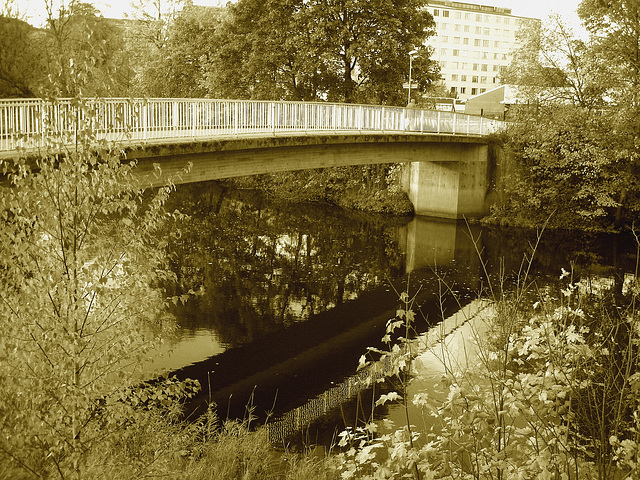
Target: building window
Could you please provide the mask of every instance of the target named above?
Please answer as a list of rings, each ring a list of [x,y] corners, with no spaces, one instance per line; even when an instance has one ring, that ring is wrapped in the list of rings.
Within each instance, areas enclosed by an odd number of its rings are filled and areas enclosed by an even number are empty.
[[[461,19],[461,12],[457,11],[455,12],[454,13],[454,18],[457,19]]]
[[[451,79],[453,81],[458,81],[458,79],[459,75],[457,74],[452,74]]]
[[[457,69],[458,69],[459,65],[459,63],[457,62],[452,62],[452,68]]]
[[[481,88],[480,91],[480,93],[484,93],[486,92],[486,88]]]
[[[476,14],[476,22],[481,22],[482,20],[482,15],[480,14]]]
[[[488,40],[483,40],[483,44],[482,46],[486,48],[488,48],[490,45],[490,41]]]
[[[454,49],[453,52],[453,56],[457,56],[455,57],[459,56],[459,49]]]
[[[465,94],[466,92],[466,87],[460,87],[460,92],[461,94]]]
[[[467,56],[468,58],[468,50],[463,50],[462,52],[462,56],[466,58]]]
[[[481,34],[482,32],[482,28],[480,27],[475,27],[475,34]]]
[[[448,36],[441,36],[440,39],[441,37],[441,42],[444,43],[448,43]]]
[[[472,76],[472,83],[478,83],[478,76]]]
[[[452,94],[456,94],[457,92],[457,91],[456,87],[451,87],[450,91],[451,91]]]
[[[482,59],[486,59],[485,60],[489,58],[489,53],[487,52],[482,52]]]
[[[471,91],[471,95],[476,95],[477,93],[477,88],[472,88]]]
[[[506,25],[510,25],[510,20],[509,18],[505,18],[504,21],[504,22]]]
[[[442,14],[444,15],[442,16],[446,18],[449,17],[449,11],[447,10],[443,10]]]
[[[482,64],[481,67],[481,71],[485,71],[484,72],[488,71],[488,65],[486,64]]]
[[[479,64],[475,63],[473,65],[473,71],[478,71],[479,69]]]
[[[498,79],[497,77],[493,77],[493,82],[494,84],[498,83]]]
[[[483,17],[483,21],[486,23],[487,23],[491,20],[489,20],[489,16],[488,15],[484,15]]]
[[[439,16],[439,10],[437,9],[436,8],[433,12],[433,16]]]
[[[462,70],[467,70],[468,68],[468,64],[466,63],[462,63]]]
[[[439,61],[439,63],[441,67],[442,68],[446,68],[447,66],[447,62],[445,61]]]
[[[475,39],[474,42],[474,46],[476,47],[480,47],[481,45],[481,40],[479,39]]]
[[[460,37],[454,37],[453,39],[453,43],[456,44],[460,44]]]
[[[470,31],[470,29],[469,25],[464,25],[463,30],[465,33],[469,33]]]
[[[494,48],[499,48],[500,46],[500,42],[498,41],[494,41]]]
[[[457,24],[455,24],[454,30],[458,32],[462,30],[461,25]]]
[[[489,36],[490,34],[490,28],[486,27],[484,27],[483,30],[483,35]]]
[[[496,60],[500,59],[499,58],[499,54],[498,53],[494,53],[493,55],[493,59]]]
[[[499,66],[497,65],[493,65],[493,70],[494,72],[498,72],[499,70]]]
[[[487,78],[486,76],[482,76],[480,79],[480,83],[485,84],[487,83]]]
[[[462,82],[466,82],[467,80],[467,75],[461,75],[461,80]]]
[[[447,54],[447,49],[445,48],[441,48],[440,51],[440,55],[442,56],[446,56]]]
[[[463,44],[465,45],[469,45],[469,38],[463,38]]]
[[[470,20],[470,13],[465,13],[464,15],[464,19],[466,20]]]

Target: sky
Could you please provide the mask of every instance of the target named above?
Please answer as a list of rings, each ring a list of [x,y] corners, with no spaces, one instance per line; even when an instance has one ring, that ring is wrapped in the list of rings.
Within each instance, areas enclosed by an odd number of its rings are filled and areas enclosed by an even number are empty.
[[[544,20],[552,12],[560,14],[576,30],[580,24],[575,12],[580,0],[461,0],[471,3],[510,8],[513,15],[537,18]],[[89,0],[105,17],[122,18],[125,12],[130,11],[131,0]],[[44,8],[45,0],[14,0],[19,8],[20,12],[26,15],[29,22],[37,26],[41,25],[44,19]],[[205,5],[215,5],[226,4],[226,0],[194,0],[194,4]],[[62,0],[52,0],[57,3]]]

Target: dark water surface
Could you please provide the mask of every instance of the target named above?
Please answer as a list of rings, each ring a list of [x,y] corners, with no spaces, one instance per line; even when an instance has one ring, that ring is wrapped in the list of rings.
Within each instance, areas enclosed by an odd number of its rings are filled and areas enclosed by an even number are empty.
[[[201,412],[208,403],[215,402],[220,417],[246,418],[248,404],[258,423],[277,418],[316,398],[325,398],[354,373],[360,357],[369,346],[379,346],[388,319],[393,318],[399,305],[398,291],[416,292],[421,314],[416,326],[422,332],[476,297],[477,293],[499,277],[508,284],[517,280],[524,261],[537,239],[536,232],[487,228],[424,218],[394,218],[368,215],[312,205],[295,205],[271,202],[253,191],[234,191],[217,182],[180,186],[171,201],[190,218],[182,223],[180,241],[171,245],[172,267],[179,279],[178,292],[204,287],[204,294],[175,309],[179,329],[166,346],[172,350],[154,362],[153,367],[169,370],[179,378],[197,378],[202,386],[202,393],[189,406],[190,411]],[[621,288],[625,275],[634,271],[636,244],[632,236],[577,234],[573,232],[544,232],[531,265],[532,276],[542,283],[558,278],[561,268],[573,269],[576,276],[604,275]],[[359,407],[352,399],[319,420],[321,433],[311,433],[316,437],[343,428]]]

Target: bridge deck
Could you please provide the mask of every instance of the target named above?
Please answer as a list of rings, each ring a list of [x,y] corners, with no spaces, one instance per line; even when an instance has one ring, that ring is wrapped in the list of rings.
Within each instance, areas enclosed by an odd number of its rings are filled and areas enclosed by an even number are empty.
[[[406,133],[466,136],[485,136],[502,127],[502,122],[485,119],[481,117],[442,111],[381,106],[303,102],[284,102],[238,101],[199,99],[100,99],[81,101],[64,99],[53,102],[36,99],[0,100],[0,152],[9,152],[14,155],[17,148],[37,149],[52,145],[52,141],[73,144],[77,139],[77,132],[82,129],[89,132],[95,139],[147,145],[161,143],[236,138],[256,138],[369,134],[391,134]]]

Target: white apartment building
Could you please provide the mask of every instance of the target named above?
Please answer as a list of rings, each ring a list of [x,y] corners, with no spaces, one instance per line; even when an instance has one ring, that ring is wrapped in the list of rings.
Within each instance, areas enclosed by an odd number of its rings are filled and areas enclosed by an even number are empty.
[[[436,23],[436,35],[430,38],[428,42],[434,49],[433,58],[440,63],[442,80],[448,91],[457,95],[459,99],[464,100],[499,86],[501,68],[507,67],[511,61],[512,53],[516,46],[516,36],[520,26],[530,21],[539,22],[541,20],[511,15],[511,9],[445,0],[430,0],[427,9],[433,16]]]

